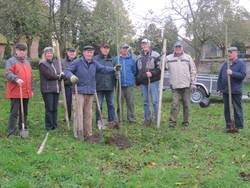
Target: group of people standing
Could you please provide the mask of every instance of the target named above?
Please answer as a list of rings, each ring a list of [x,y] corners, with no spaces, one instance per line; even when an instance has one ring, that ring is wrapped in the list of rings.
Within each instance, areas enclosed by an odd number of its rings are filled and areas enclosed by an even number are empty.
[[[60,89],[60,81],[64,80],[69,120],[72,120],[72,102],[74,109],[73,119],[74,129],[74,136],[80,139],[92,136],[92,105],[95,96],[101,110],[96,107],[96,123],[99,129],[110,128],[119,128],[114,105],[114,92],[117,86],[117,80],[119,79],[121,86],[121,120],[125,120],[123,111],[124,101],[126,101],[127,111],[127,119],[130,124],[136,122],[134,99],[134,85],[140,85],[144,108],[144,120],[143,125],[148,126],[152,126],[157,122],[159,99],[158,95],[161,70],[160,65],[161,59],[161,55],[151,49],[151,42],[147,39],[142,39],[141,44],[142,51],[136,60],[129,52],[129,44],[124,44],[120,46],[120,55],[113,58],[110,55],[110,46],[106,42],[100,45],[100,53],[94,57],[95,50],[93,46],[84,46],[82,50],[82,56],[77,58],[76,48],[68,48],[66,52],[66,57],[62,62],[62,71],[60,70],[59,63],[54,57],[54,52],[52,47],[46,47],[43,52],[43,59],[39,62],[40,82],[40,88],[45,106],[45,128],[49,131],[57,128],[57,112]],[[27,45],[18,42],[15,47],[15,55],[6,61],[5,75],[7,80],[6,89],[6,96],[11,102],[11,107],[8,126],[8,137],[17,134],[16,123],[19,115],[19,129],[21,129],[21,108],[20,98],[23,97],[24,113],[24,117],[25,130],[27,128],[28,100],[33,96],[32,75],[32,70],[26,56],[27,52]],[[196,89],[196,68],[193,60],[190,55],[186,54],[183,49],[183,45],[181,41],[177,41],[174,46],[174,52],[166,57],[166,68],[170,74],[170,84],[172,92],[172,102],[170,112],[169,127],[175,128],[177,124],[177,119],[181,100],[183,105],[183,127],[187,128],[189,124],[190,95],[192,91]],[[226,100],[228,90],[226,85],[225,76],[229,75],[232,77],[233,99],[233,104],[236,108],[235,112],[236,124],[237,128],[243,128],[243,114],[241,105],[242,81],[245,76],[245,70],[244,63],[240,60],[236,57],[228,60],[234,62],[231,67],[227,68],[223,66],[220,72],[218,89],[224,93],[225,116],[227,128],[228,128],[228,104]],[[108,126],[104,125],[100,113],[102,109],[104,98],[106,99],[108,115]],[[151,118],[150,106],[152,102],[153,110],[153,115]],[[238,51],[234,49],[228,52]]]

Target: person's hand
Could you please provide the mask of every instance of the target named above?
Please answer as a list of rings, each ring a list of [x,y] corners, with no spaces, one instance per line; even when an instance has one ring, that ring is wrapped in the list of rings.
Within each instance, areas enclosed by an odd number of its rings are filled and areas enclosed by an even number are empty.
[[[231,69],[227,69],[227,73],[228,75],[232,75],[232,70]]]
[[[150,78],[152,77],[152,73],[148,71],[149,72],[146,72],[147,77]]]
[[[77,76],[73,75],[70,77],[70,81],[74,84],[76,84],[79,80]]]
[[[16,82],[20,87],[22,85],[24,81],[22,79],[18,78],[16,81]]]
[[[191,84],[191,91],[192,93],[196,91],[197,88],[195,84]]]
[[[118,72],[119,71],[121,70],[121,66],[122,65],[118,64],[114,66],[114,71]]]
[[[116,71],[115,74],[115,78],[118,80],[120,77],[120,71]]]
[[[59,80],[65,79],[66,78],[64,72],[61,72],[59,75]]]

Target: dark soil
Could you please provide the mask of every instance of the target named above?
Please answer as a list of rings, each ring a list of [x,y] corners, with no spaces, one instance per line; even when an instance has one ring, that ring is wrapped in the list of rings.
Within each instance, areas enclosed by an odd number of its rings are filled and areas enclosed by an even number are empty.
[[[121,149],[125,149],[131,146],[129,139],[124,135],[117,133],[115,134],[114,134],[109,138],[108,138],[106,143],[110,145],[115,145]]]

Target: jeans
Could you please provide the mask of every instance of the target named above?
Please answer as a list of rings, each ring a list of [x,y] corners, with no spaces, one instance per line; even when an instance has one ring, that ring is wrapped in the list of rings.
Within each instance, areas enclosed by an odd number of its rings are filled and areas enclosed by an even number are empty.
[[[104,97],[105,97],[107,105],[108,115],[108,122],[112,122],[115,121],[116,117],[115,117],[114,100],[114,92],[112,91],[98,91],[97,94],[100,105],[101,110],[102,112],[102,105]],[[101,119],[97,106],[96,109],[96,122]]]
[[[16,99],[11,99],[11,106],[9,119],[8,128],[8,135],[15,134],[16,134],[16,124],[18,116],[19,116],[19,123],[18,121],[19,126],[19,130],[22,129],[21,109],[21,105],[20,98],[14,98]],[[23,100],[24,114],[24,121],[25,129],[27,129],[27,123],[28,107],[28,103],[29,99],[24,98]]]
[[[149,121],[151,120],[150,113],[150,100],[153,106],[154,114],[154,121],[157,122],[158,111],[159,97],[159,81],[155,81],[155,82],[150,83],[150,89],[147,88],[149,88],[148,85],[141,85],[141,89],[143,97],[144,107],[144,115],[145,121]],[[149,91],[151,96],[149,96],[148,97]]]
[[[68,115],[69,120],[71,120],[71,116],[72,106],[72,86],[68,85],[66,85],[65,88],[66,101],[67,105]]]
[[[58,106],[59,94],[57,93],[42,93],[42,95],[45,105],[45,128],[48,130],[52,130],[56,128],[57,128],[57,110]]]
[[[242,103],[241,105],[242,98],[242,94],[232,94],[232,101],[234,112],[235,129],[236,128],[243,128],[243,122],[244,124],[243,116]],[[224,111],[224,115],[226,123],[226,128],[230,128],[230,120],[229,103],[229,95],[225,93],[223,93]]]

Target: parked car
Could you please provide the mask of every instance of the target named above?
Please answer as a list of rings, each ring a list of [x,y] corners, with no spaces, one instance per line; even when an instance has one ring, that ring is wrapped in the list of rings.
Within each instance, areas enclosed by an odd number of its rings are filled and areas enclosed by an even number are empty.
[[[220,93],[217,92],[217,84],[218,76],[213,74],[198,74],[197,76],[196,89],[191,95],[191,101],[194,103],[200,103],[204,98],[208,98],[211,96],[220,96]],[[169,76],[169,74],[166,70],[164,77],[164,81],[163,88],[164,90],[169,89],[170,89]],[[243,95],[243,99],[250,98],[250,92],[247,92],[249,93]]]

